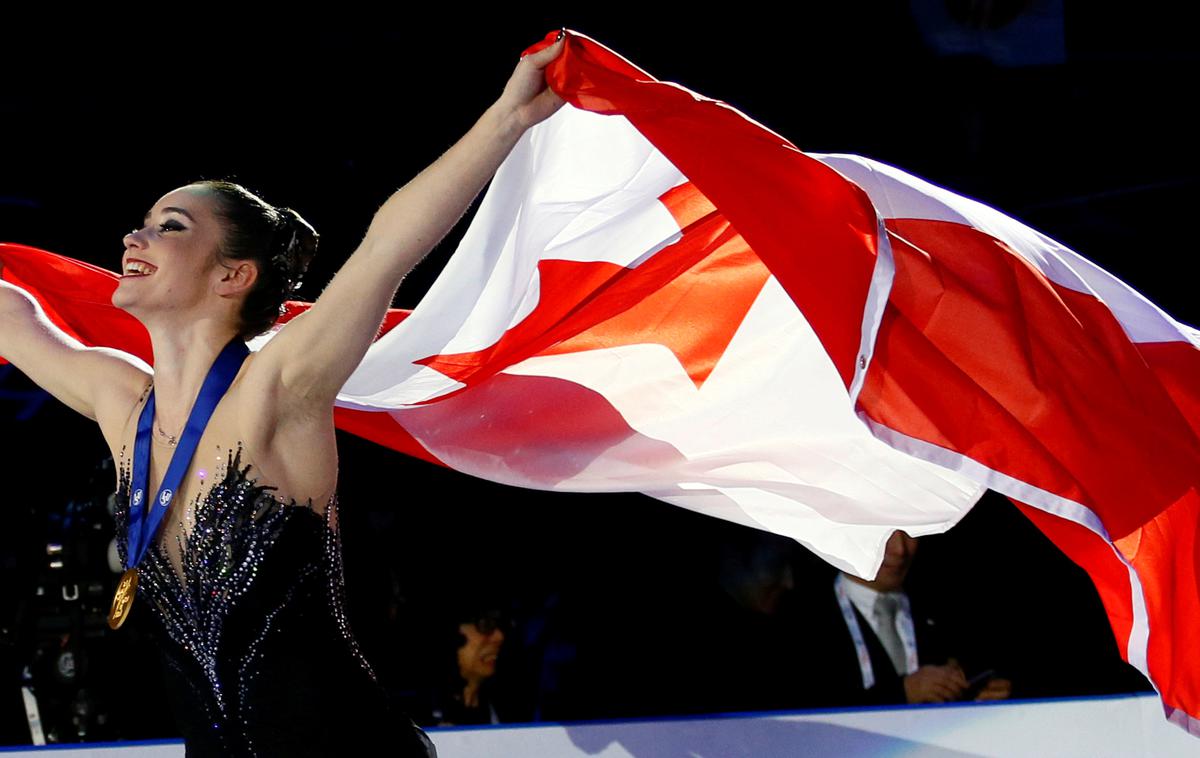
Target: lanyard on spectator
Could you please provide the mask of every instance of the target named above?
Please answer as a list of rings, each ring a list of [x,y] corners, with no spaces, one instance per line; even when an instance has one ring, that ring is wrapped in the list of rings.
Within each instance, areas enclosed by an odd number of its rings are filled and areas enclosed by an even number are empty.
[[[840,609],[854,644],[860,669],[864,689],[871,689],[875,683],[874,675],[869,653],[864,640],[860,626],[844,586],[845,578],[840,572],[834,581],[834,587]]]
[[[869,652],[859,623],[844,583],[849,581],[843,574],[839,573],[834,582],[834,589],[843,618],[853,641],[857,656],[864,689],[869,689],[875,685],[875,677]],[[901,621],[897,626],[897,631],[904,648],[907,668],[907,672],[900,672],[901,677],[916,670],[919,665],[912,616],[907,597],[902,597],[901,603],[905,613],[899,617]]]

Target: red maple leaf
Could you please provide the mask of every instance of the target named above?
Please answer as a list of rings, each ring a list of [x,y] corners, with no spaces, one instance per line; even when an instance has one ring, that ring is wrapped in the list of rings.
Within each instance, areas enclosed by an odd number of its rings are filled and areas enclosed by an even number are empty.
[[[744,239],[700,192],[687,182],[670,190],[659,198],[678,222],[683,237],[633,269],[608,262],[539,261],[540,299],[532,312],[491,346],[478,351],[436,355],[418,361],[469,387],[527,358],[649,343],[664,345],[673,352],[698,389],[713,370],[770,273]]]

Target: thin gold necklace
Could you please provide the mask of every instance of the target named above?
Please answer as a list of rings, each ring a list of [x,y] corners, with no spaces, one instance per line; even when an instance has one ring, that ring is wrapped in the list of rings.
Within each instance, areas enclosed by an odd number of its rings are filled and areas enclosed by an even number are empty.
[[[168,434],[162,430],[161,426],[156,418],[155,423],[155,428],[157,432],[166,444],[171,447],[175,447],[179,441],[177,436]]]
[[[161,425],[157,418],[157,413],[154,422],[154,428],[156,432],[169,447],[176,447],[179,439],[177,435],[171,435],[162,430]],[[154,386],[153,377],[143,394],[142,399],[145,399]]]

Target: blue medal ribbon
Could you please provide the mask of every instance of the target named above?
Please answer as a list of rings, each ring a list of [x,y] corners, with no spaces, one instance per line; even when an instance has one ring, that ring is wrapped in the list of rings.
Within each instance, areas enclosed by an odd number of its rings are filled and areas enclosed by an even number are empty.
[[[250,351],[240,338],[235,337],[216,358],[206,377],[188,418],[183,434],[174,451],[158,492],[152,501],[146,502],[151,454],[150,439],[154,416],[155,398],[153,388],[139,418],[135,441],[126,556],[126,569],[135,568],[144,556],[190,464],[203,432],[217,405],[228,389]]]

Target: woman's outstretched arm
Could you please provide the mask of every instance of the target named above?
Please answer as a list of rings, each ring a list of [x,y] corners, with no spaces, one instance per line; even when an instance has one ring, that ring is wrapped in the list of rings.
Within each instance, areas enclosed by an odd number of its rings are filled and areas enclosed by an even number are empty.
[[[150,367],[134,356],[112,348],[86,346],[54,324],[34,298],[22,289],[8,282],[0,281],[0,354],[40,387],[76,411],[98,422],[110,445],[116,445],[116,435],[138,397],[145,388],[150,376]]]
[[[289,322],[260,352],[256,360],[257,367],[273,373],[288,402],[327,407],[358,364],[375,337],[401,280],[454,226],[527,128],[553,114],[564,102],[545,85],[543,68],[561,52],[566,40],[561,39],[553,45],[521,59],[499,98],[455,145],[386,201],[373,219],[362,242],[309,310]]]

